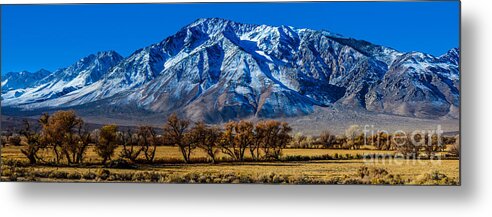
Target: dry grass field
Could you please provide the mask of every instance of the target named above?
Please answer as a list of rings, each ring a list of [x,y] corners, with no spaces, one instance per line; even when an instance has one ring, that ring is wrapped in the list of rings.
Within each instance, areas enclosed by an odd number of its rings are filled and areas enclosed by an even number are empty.
[[[415,160],[394,158],[378,159],[345,159],[294,161],[255,162],[221,162],[216,164],[208,163],[198,163],[188,164],[180,163],[181,155],[177,147],[162,146],[157,148],[156,161],[173,159],[179,163],[142,164],[130,169],[112,168],[106,168],[98,164],[101,160],[95,152],[93,146],[89,147],[83,165],[77,166],[60,166],[40,165],[32,166],[26,165],[27,160],[20,151],[22,147],[14,146],[6,146],[1,149],[2,165],[2,180],[33,181],[90,182],[98,181],[115,182],[161,182],[184,183],[285,183],[308,184],[429,184],[455,185],[459,183],[459,160]],[[327,155],[352,156],[370,154],[392,154],[394,151],[323,149],[283,149],[283,156],[318,156]],[[194,158],[206,158],[206,153],[199,149],[193,151]],[[115,153],[119,153],[122,148],[118,148]],[[227,158],[222,153],[218,157]],[[12,162],[20,162],[15,166]]]
[[[362,154],[375,153],[386,154],[395,153],[392,151],[368,150],[355,150],[333,149],[283,149],[283,156],[293,156],[297,155],[306,156],[331,155],[337,154],[341,155],[352,154],[350,155]],[[180,159],[183,157],[179,151],[178,147],[164,146],[158,146],[156,153],[156,159]],[[26,160],[25,156],[21,152],[22,146],[8,146],[1,149],[1,153],[2,159],[7,159]],[[88,147],[85,159],[86,162],[100,162],[101,158],[97,155],[93,146]],[[204,158],[208,155],[201,149],[194,149],[192,158]],[[115,150],[115,153],[120,153],[122,149],[121,146]],[[248,149],[245,153],[246,158],[251,156]],[[218,157],[226,157],[226,155],[222,153],[219,153]],[[42,155],[50,155],[51,153],[47,152],[39,154]],[[139,157],[143,159],[143,155]]]

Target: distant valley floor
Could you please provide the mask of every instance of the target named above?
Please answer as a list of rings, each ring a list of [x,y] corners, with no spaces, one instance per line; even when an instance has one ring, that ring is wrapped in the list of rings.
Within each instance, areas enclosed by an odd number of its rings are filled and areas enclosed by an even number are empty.
[[[385,130],[389,132],[394,132],[398,130],[409,132],[416,130],[435,130],[439,127],[448,135],[454,135],[459,134],[459,119],[445,117],[438,119],[425,119],[369,112],[362,110],[354,110],[342,109],[335,107],[317,107],[313,113],[304,116],[277,118],[279,120],[288,122],[293,128],[294,133],[300,132],[306,135],[318,135],[323,131],[327,130],[335,134],[343,134],[347,128],[353,125],[358,125],[362,128],[367,125],[367,130]],[[105,124],[115,124],[119,125],[123,128],[130,128],[141,125],[150,125],[159,128],[165,123],[167,115],[161,114],[153,114],[135,110],[125,114],[118,112],[118,109],[107,109],[103,112],[94,110],[84,109],[80,110],[75,108],[77,112],[88,124],[90,128],[97,128]],[[27,119],[34,123],[41,113],[41,111],[21,112],[15,110],[2,108],[2,130],[20,129],[22,125],[23,120]],[[260,119],[255,117],[247,120],[256,121]]]

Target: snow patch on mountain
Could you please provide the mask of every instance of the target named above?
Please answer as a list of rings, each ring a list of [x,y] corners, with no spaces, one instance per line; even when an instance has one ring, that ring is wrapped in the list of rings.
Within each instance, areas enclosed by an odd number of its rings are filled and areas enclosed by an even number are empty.
[[[33,85],[22,87],[13,87],[1,95],[3,105],[26,109],[79,106],[89,103],[98,102],[116,107],[134,105],[143,110],[160,113],[181,112],[194,119],[214,122],[254,116],[261,117],[287,117],[309,114],[317,107],[326,107],[338,104],[352,108],[359,108],[371,111],[418,117],[438,117],[454,112],[459,105],[459,49],[453,49],[439,57],[417,52],[403,53],[391,48],[329,32],[288,26],[274,26],[247,24],[216,18],[199,19],[160,42],[138,50],[125,59],[114,52],[103,52],[83,58],[68,68],[57,70]],[[2,79],[2,93],[4,83],[8,84],[12,79]]]

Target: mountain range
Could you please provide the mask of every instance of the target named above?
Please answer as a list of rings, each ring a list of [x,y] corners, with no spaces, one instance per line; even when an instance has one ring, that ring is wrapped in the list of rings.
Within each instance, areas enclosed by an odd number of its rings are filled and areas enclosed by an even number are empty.
[[[168,114],[176,112],[194,120],[203,120],[210,123],[217,123],[233,119],[252,118],[276,118],[295,117],[312,114],[317,108],[330,107],[424,119],[443,118],[459,119],[460,92],[459,49],[455,47],[439,57],[419,52],[401,52],[391,48],[325,31],[291,27],[245,24],[218,18],[201,18],[160,42],[137,50],[126,58],[113,51],[101,52],[84,57],[69,67],[50,72],[45,70],[34,72],[11,72],[2,76],[2,107],[24,111],[74,108],[82,110],[89,108],[105,114],[108,108],[124,111],[134,109],[152,114]]]

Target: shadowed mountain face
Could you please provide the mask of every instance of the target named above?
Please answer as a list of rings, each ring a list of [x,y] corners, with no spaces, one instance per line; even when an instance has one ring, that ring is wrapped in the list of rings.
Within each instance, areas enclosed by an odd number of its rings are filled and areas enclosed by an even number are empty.
[[[51,73],[48,73],[44,76],[38,76],[37,80],[30,84],[5,92],[3,88],[4,79],[2,76],[2,106],[10,106],[15,107],[20,106],[26,108],[39,108],[51,106],[56,106],[61,105],[55,102],[61,99],[65,99],[72,94],[86,89],[90,85],[102,80],[107,71],[118,63],[124,58],[112,50],[106,52],[100,52],[88,56],[81,59],[69,67],[59,69]],[[12,82],[9,78],[8,82]]]
[[[42,69],[40,70],[32,73],[27,71],[15,72],[11,72],[7,73],[4,75],[2,75],[1,84],[2,93],[5,93],[11,90],[22,89],[23,89],[35,86],[39,84],[39,80],[40,80],[52,73],[46,70]]]
[[[177,112],[195,120],[204,120],[211,123],[250,117],[270,118],[291,117],[313,113],[316,107],[341,106],[350,109],[359,109],[383,113],[426,118],[446,117],[457,118],[459,113],[459,50],[453,49],[439,57],[417,52],[404,53],[385,47],[327,32],[283,26],[277,27],[262,25],[243,24],[217,18],[197,20],[161,42],[138,50],[125,59],[114,52],[104,52],[84,58],[68,68],[55,71],[32,85],[2,88],[2,106],[27,110],[34,109],[51,109],[73,107],[82,108],[86,105],[97,105],[103,107],[121,108],[136,107],[147,112],[165,114]]]

